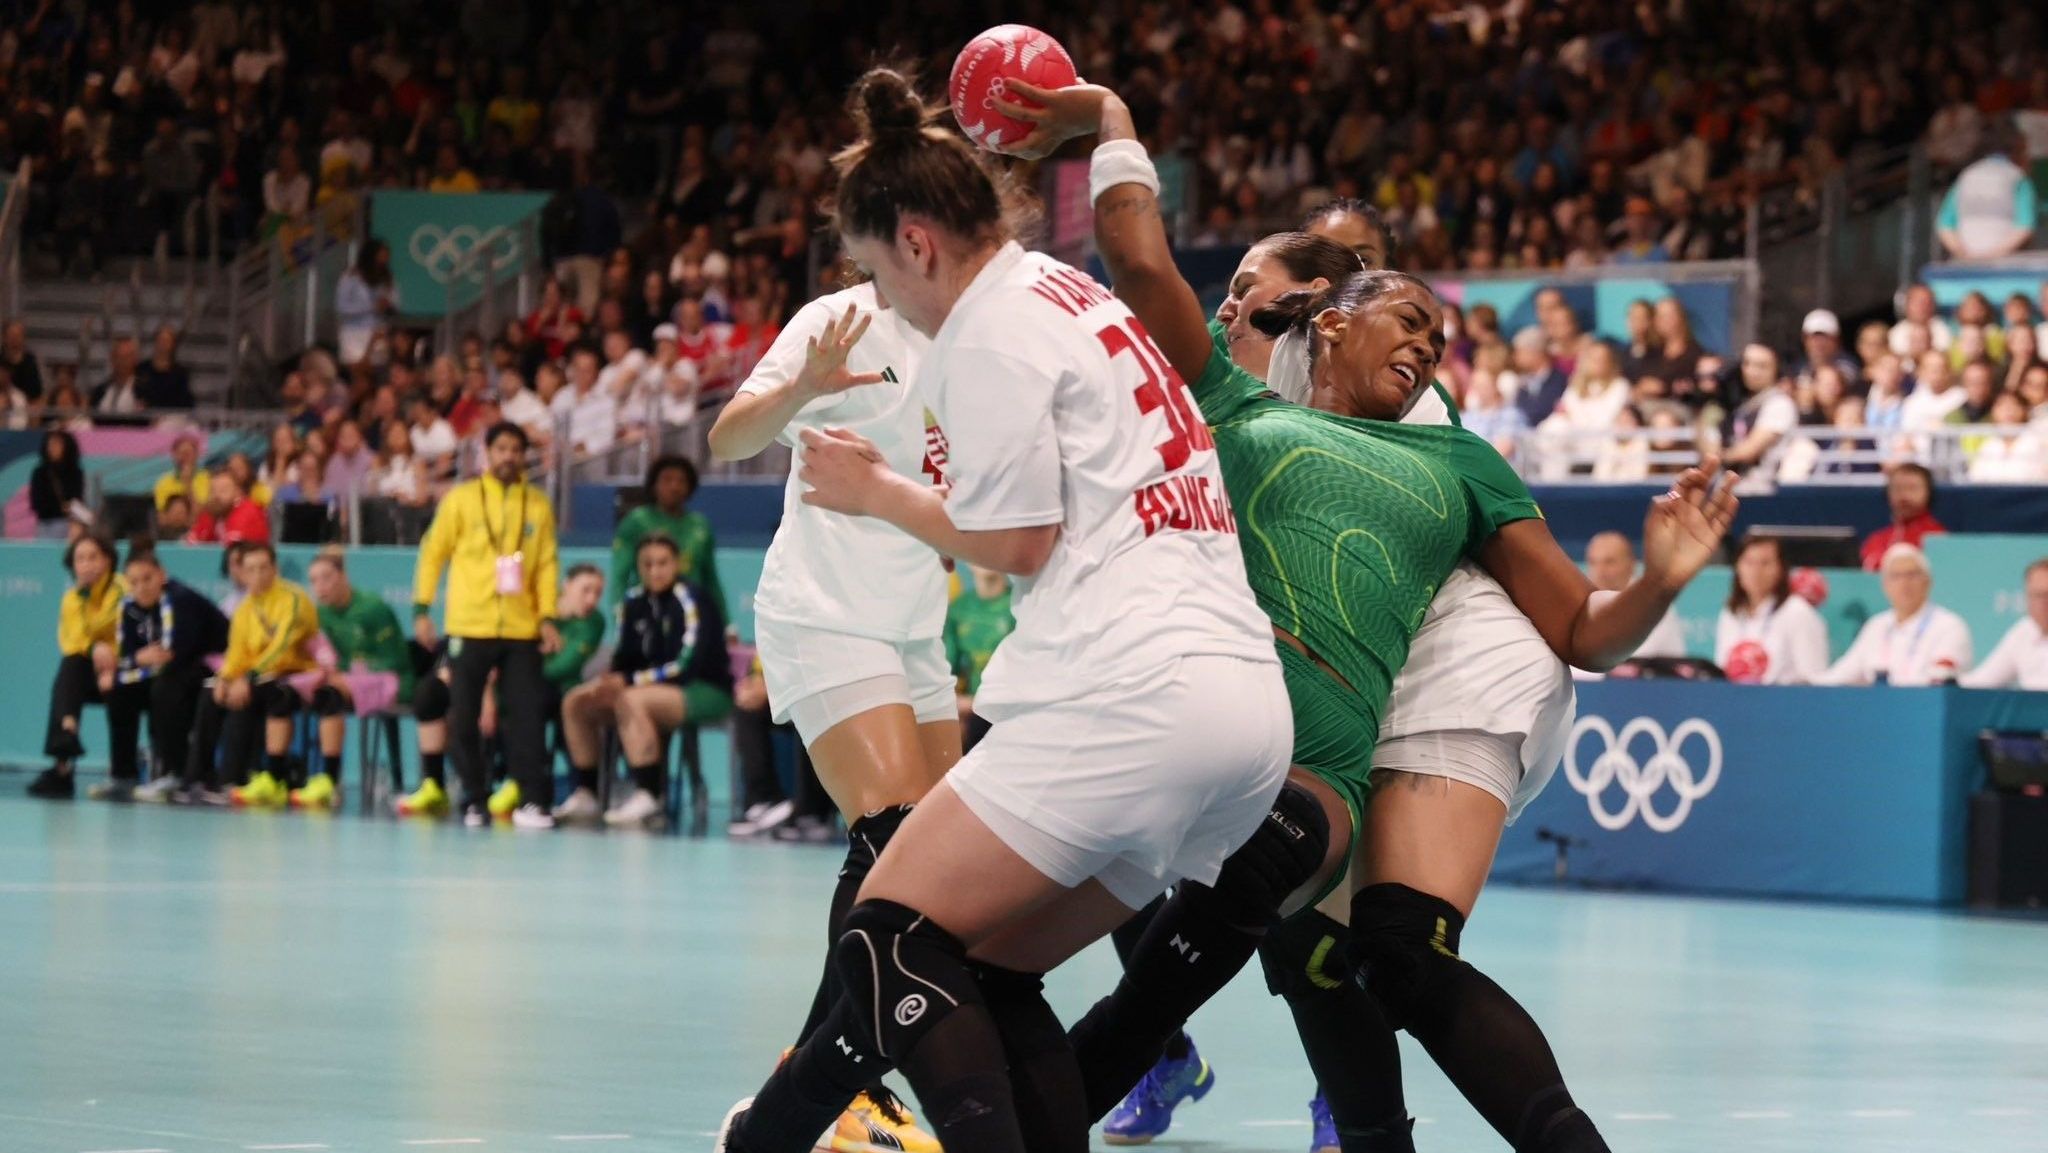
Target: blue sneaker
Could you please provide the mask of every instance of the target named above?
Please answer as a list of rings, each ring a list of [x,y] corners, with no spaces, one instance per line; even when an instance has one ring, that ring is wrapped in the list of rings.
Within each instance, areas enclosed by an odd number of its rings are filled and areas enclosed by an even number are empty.
[[[1310,1103],[1313,1131],[1310,1153],[1341,1153],[1337,1131],[1326,1099],[1320,1090]]]
[[[1216,1079],[1208,1063],[1202,1059],[1190,1040],[1187,1056],[1179,1060],[1163,1057],[1103,1123],[1103,1139],[1108,1145],[1122,1146],[1147,1144],[1167,1132],[1171,1125],[1173,1109],[1184,1101],[1200,1101],[1213,1089]]]

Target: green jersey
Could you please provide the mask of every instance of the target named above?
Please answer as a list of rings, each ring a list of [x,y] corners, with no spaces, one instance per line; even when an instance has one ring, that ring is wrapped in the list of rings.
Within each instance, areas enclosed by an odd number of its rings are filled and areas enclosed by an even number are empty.
[[[1374,734],[1396,675],[1406,661],[1411,640],[1440,584],[1461,558],[1471,556],[1504,524],[1542,516],[1524,482],[1486,441],[1458,427],[1351,419],[1287,403],[1228,359],[1218,332],[1217,348],[1191,391],[1214,432],[1224,479],[1238,519],[1249,581],[1263,611],[1350,684],[1368,714]],[[1370,762],[1370,747],[1356,751],[1362,765]]]
[[[949,604],[943,635],[949,662],[953,672],[963,680],[965,691],[970,696],[978,693],[983,673],[1001,641],[1016,627],[1011,608],[1011,594],[1007,588],[995,599],[982,599],[969,585]]]
[[[649,536],[665,535],[677,544],[680,554],[680,578],[703,592],[717,607],[722,619],[731,620],[715,563],[715,545],[711,524],[702,513],[687,511],[673,518],[651,503],[630,511],[616,528],[613,546],[608,601],[615,605],[623,601],[628,590],[640,585],[636,564],[638,545]]]
[[[397,616],[388,604],[373,594],[355,588],[347,605],[336,607],[321,604],[317,609],[319,627],[335,650],[337,667],[346,671],[359,663],[372,671],[397,673],[399,680],[398,702],[411,702],[415,673],[406,631],[401,629]]]
[[[565,694],[582,683],[584,669],[601,646],[606,630],[606,613],[594,610],[583,616],[557,621],[557,628],[562,640],[562,649],[544,658],[543,677]]]

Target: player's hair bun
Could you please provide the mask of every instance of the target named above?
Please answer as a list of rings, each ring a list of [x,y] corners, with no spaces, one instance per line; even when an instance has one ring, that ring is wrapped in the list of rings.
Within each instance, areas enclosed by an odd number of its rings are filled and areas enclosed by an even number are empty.
[[[911,77],[894,68],[878,67],[868,71],[857,84],[853,102],[853,110],[862,135],[870,139],[879,139],[890,135],[918,133],[928,121],[929,111],[916,91]]]
[[[1252,313],[1249,318],[1251,325],[1266,336],[1277,339],[1293,328],[1305,328],[1311,319],[1329,306],[1334,297],[1334,287],[1319,290],[1299,289],[1284,293]]]

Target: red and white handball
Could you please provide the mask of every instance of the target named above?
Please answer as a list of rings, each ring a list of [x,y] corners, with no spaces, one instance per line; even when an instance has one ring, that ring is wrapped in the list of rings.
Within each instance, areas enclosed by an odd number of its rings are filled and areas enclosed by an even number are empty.
[[[1041,30],[1024,25],[1010,24],[994,27],[971,39],[956,57],[947,88],[954,117],[969,139],[980,146],[998,152],[1029,134],[1033,125],[1004,114],[995,107],[1009,80],[1022,80],[1039,88],[1056,89],[1076,84],[1078,77],[1071,57],[1057,40]],[[1015,103],[1030,103],[1013,97]]]

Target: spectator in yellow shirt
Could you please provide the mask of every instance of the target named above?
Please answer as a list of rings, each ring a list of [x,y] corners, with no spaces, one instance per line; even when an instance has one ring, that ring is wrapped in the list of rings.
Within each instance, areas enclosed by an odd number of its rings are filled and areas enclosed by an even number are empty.
[[[275,550],[268,542],[244,542],[238,572],[248,592],[231,615],[224,659],[209,694],[202,700],[185,774],[186,798],[196,803],[281,808],[288,798],[285,763],[301,698],[288,677],[317,667],[310,648],[319,628],[316,605],[304,588],[279,578]],[[225,766],[230,777],[248,776],[247,784],[223,796],[215,787],[214,752],[226,734]],[[260,736],[266,756],[262,767],[250,775]]]
[[[60,659],[51,692],[45,752],[54,762],[29,785],[28,795],[46,799],[71,800],[75,795],[74,766],[85,751],[79,737],[79,717],[85,705],[101,702],[96,661],[111,667],[125,584],[116,572],[115,546],[103,536],[87,535],[75,540],[66,551],[63,562],[73,582],[61,598],[57,635]]]
[[[185,495],[192,507],[207,504],[210,487],[210,475],[199,467],[200,442],[197,434],[185,433],[178,436],[171,447],[173,469],[157,479],[154,488],[154,501],[159,514],[165,510],[174,496]]]
[[[441,144],[437,150],[433,172],[428,184],[428,191],[439,193],[476,193],[481,187],[476,176],[463,164],[456,148],[451,144]]]

